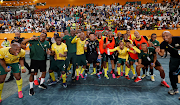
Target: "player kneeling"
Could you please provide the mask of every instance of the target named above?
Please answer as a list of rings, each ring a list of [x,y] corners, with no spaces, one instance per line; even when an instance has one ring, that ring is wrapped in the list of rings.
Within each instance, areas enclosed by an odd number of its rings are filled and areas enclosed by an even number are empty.
[[[154,48],[152,47],[147,47],[147,44],[146,43],[142,43],[141,46],[142,49],[140,54],[137,56],[139,57],[138,62],[134,63],[136,64],[136,71],[138,75],[138,76],[135,81],[136,82],[137,82],[141,81],[140,70],[140,68],[143,68],[148,66],[152,67],[151,66],[153,67],[160,72],[160,75],[162,79],[161,84],[169,88],[170,87],[165,81],[165,73],[160,63],[158,62],[156,53]],[[153,76],[152,74],[151,76]]]

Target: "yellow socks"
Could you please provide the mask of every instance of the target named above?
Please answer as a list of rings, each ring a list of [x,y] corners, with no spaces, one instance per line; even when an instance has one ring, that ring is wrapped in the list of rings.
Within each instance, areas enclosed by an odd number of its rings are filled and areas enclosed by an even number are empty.
[[[79,69],[80,68],[76,69],[76,73],[78,77],[79,75]]]
[[[0,100],[2,100],[1,96],[3,88],[4,83],[0,83]]]
[[[22,77],[20,80],[16,80],[16,81],[18,88],[18,92],[22,91],[22,84],[23,82]]]
[[[79,66],[78,70],[79,68],[79,72],[80,70],[81,72],[82,66]]]
[[[118,75],[120,75],[120,67],[117,67]]]
[[[50,73],[49,73],[53,81],[55,81],[55,77],[54,72]]]
[[[83,68],[82,67],[80,75],[81,74],[83,73],[85,69]]]
[[[68,68],[66,69],[69,70],[70,70],[72,65],[73,64],[69,64]]]
[[[96,68],[93,68],[93,72],[96,73]]]
[[[123,65],[119,66],[121,67],[121,72],[123,72],[124,65],[123,67]]]
[[[131,67],[130,67],[132,71],[133,75],[137,74],[135,72],[135,70],[132,64]]]
[[[62,74],[63,83],[66,83],[66,73],[64,74]]]
[[[109,70],[108,67],[108,62],[106,62],[107,70]]]
[[[125,76],[128,76],[130,70],[131,69],[126,66],[125,69]]]
[[[104,75],[107,75],[107,68],[104,68]]]

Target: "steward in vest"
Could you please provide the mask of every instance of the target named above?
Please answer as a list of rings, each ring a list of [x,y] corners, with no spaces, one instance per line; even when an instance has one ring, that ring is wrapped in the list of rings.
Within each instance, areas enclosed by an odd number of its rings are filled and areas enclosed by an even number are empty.
[[[115,67],[114,64],[114,58],[115,60],[114,52],[110,52],[109,54],[108,50],[110,49],[114,49],[115,45],[115,40],[113,36],[113,34],[110,30],[108,33],[108,35],[104,40],[103,48],[106,50],[104,50],[105,52],[106,61],[107,63],[109,57],[111,61],[112,71],[112,77],[115,78],[116,78],[114,72]],[[104,68],[105,75],[104,75],[108,80],[109,78],[107,74],[108,68],[107,70],[107,66],[105,63]]]
[[[5,36],[4,40],[5,39],[2,43],[1,45],[3,48],[8,47],[10,47],[10,43]]]

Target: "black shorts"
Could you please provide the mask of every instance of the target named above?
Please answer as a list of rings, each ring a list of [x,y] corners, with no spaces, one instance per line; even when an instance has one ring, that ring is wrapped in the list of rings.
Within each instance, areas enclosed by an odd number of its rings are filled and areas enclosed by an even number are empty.
[[[98,57],[98,54],[97,53],[93,53],[91,54],[87,54],[86,59],[88,64],[89,62],[89,64],[92,63],[99,63],[101,62],[97,61]]]
[[[46,72],[46,60],[35,60],[31,59],[30,68],[31,68],[31,72],[38,72],[38,69],[40,69],[40,72]]]
[[[152,62],[145,62],[143,60],[141,64],[145,66],[151,65]],[[155,66],[156,67],[161,66],[160,62],[157,60],[156,59]]]
[[[110,59],[111,60],[115,60],[115,54],[114,53],[111,55],[107,55],[106,53],[106,60],[107,62],[109,57]]]

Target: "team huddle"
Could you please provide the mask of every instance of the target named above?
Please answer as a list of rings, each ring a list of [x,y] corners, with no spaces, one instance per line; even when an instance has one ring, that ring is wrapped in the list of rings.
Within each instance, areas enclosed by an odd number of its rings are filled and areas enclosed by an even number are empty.
[[[14,73],[13,74],[16,79],[16,82],[18,86],[18,94],[19,98],[23,98],[22,89],[22,84],[21,73],[27,72],[24,66],[25,50],[23,50],[27,43],[29,43],[31,63],[30,61],[30,73],[29,82],[30,86],[29,95],[34,95],[35,93],[33,88],[33,84],[38,85],[38,87],[43,89],[47,89],[47,87],[44,83],[46,74],[46,65],[47,55],[50,55],[50,66],[48,69],[50,77],[48,80],[48,85],[54,85],[62,78],[62,84],[64,88],[68,87],[66,81],[67,75],[71,74],[70,70],[72,65],[72,80],[77,81],[81,78],[85,80],[87,79],[89,75],[96,75],[98,80],[104,77],[108,80],[111,75],[113,79],[117,78],[117,79],[123,76],[128,80],[135,79],[134,82],[140,82],[147,75],[151,75],[151,81],[155,81],[153,70],[153,67],[160,72],[160,76],[162,79],[161,84],[168,88],[170,87],[165,81],[165,73],[163,68],[160,63],[157,59],[157,54],[163,56],[164,54],[164,45],[160,46],[159,42],[156,39],[156,34],[152,34],[150,40],[145,36],[141,36],[138,31],[135,31],[134,34],[130,34],[130,30],[127,30],[125,34],[117,33],[117,35],[111,31],[97,32],[95,33],[87,31],[86,35],[80,30],[75,30],[71,29],[70,33],[66,30],[62,34],[55,33],[53,38],[47,38],[47,33],[44,29],[40,35],[41,36],[34,36],[28,39],[24,40],[20,43],[15,42],[10,45],[12,46],[0,49],[0,95],[1,95],[5,79],[8,72]],[[164,38],[166,35],[170,35],[170,31],[163,31]],[[40,75],[39,82],[37,77],[38,69],[40,69]],[[93,64],[93,73],[89,69],[91,64]],[[108,63],[108,60],[110,60],[111,67],[111,71],[107,72],[110,70]],[[132,71],[133,75],[132,77],[128,76],[130,71]],[[56,80],[54,72],[58,75]],[[140,74],[141,70],[143,73],[142,77]],[[179,92],[175,90],[173,94],[177,93]],[[133,67],[135,63],[136,68]],[[0,97],[0,103],[2,100]],[[173,87],[174,90],[177,86],[175,88]]]

